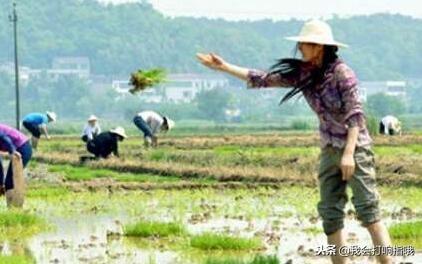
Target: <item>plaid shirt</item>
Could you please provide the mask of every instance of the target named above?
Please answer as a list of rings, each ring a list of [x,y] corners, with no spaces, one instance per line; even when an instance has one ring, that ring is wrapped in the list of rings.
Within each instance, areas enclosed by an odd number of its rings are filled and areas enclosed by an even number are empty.
[[[347,140],[348,128],[359,126],[359,133],[357,146],[363,146],[370,145],[372,141],[367,130],[364,112],[358,93],[358,81],[355,74],[345,63],[339,59],[331,65],[325,73],[322,82],[313,89],[303,91],[304,96],[310,106],[317,115],[319,119],[320,123],[319,127],[321,139],[321,147],[325,147],[329,145],[340,148],[344,148]],[[254,70],[249,70],[247,84],[249,88],[284,87],[292,87],[300,80],[309,76],[312,73],[310,68],[304,67],[301,71],[299,80],[282,78],[279,74],[270,74],[262,71]]]

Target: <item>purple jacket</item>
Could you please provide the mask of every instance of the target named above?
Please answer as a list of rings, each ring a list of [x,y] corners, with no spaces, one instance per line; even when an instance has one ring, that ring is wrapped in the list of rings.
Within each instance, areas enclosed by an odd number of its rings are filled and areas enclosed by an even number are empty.
[[[360,126],[357,146],[361,146],[370,145],[372,141],[366,127],[366,122],[361,101],[360,102],[358,91],[358,81],[355,74],[345,63],[339,59],[333,63],[325,73],[321,84],[311,89],[303,91],[303,95],[312,109],[318,116],[320,125],[321,147],[331,145],[335,147],[341,148],[345,147],[349,127]],[[253,88],[278,87],[291,87],[302,78],[306,78],[310,73],[310,69],[304,67],[302,70],[298,80],[282,78],[279,74],[270,74],[260,71],[254,70],[250,70],[248,76],[248,87]]]
[[[23,145],[29,140],[24,134],[17,130],[9,126],[2,124],[0,124],[0,151],[6,151],[10,153],[12,153],[17,149]]]

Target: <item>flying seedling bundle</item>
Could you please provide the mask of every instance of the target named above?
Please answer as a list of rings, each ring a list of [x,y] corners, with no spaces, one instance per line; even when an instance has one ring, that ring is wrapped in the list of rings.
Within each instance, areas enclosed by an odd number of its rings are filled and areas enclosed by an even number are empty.
[[[143,91],[148,88],[153,87],[159,84],[164,82],[166,78],[166,73],[163,69],[159,69],[143,70],[139,69],[138,71],[132,73],[130,79],[129,84],[133,86],[129,91],[133,94]]]

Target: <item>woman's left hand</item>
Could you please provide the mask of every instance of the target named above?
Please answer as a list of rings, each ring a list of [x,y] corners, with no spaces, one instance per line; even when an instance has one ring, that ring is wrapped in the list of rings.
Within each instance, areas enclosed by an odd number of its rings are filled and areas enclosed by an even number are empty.
[[[343,181],[347,181],[351,179],[355,171],[355,163],[354,159],[353,154],[344,153],[342,157],[340,167],[341,167],[342,175],[342,179]]]

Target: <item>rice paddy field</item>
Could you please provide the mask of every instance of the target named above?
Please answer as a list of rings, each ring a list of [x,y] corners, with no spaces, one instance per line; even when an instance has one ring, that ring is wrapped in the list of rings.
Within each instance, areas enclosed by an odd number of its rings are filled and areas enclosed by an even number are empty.
[[[7,210],[5,203],[0,204],[0,263],[158,263],[209,264],[330,263],[329,258],[316,255],[317,248],[327,244],[315,206],[319,200],[317,174],[319,153],[317,134],[283,133],[268,133],[253,135],[175,136],[163,137],[157,149],[144,149],[141,137],[133,137],[119,145],[121,157],[81,164],[78,157],[87,153],[80,138],[64,136],[42,141],[27,171],[28,189],[24,210]],[[376,137],[374,144],[382,215],[396,246],[414,246],[414,256],[397,257],[397,263],[422,263],[422,134],[397,137]],[[348,245],[371,246],[370,236],[356,219],[353,206],[349,203],[346,209],[346,231]],[[372,256],[350,257],[351,263],[377,263]]]

